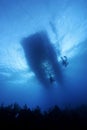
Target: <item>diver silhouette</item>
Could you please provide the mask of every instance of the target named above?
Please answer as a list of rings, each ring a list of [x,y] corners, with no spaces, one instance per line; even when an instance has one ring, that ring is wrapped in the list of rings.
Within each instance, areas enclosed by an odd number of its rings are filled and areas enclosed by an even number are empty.
[[[66,56],[62,56],[64,57],[61,57],[63,67],[64,65],[66,68],[69,63]]]
[[[56,80],[54,78],[50,73],[49,81],[50,79],[50,83],[52,83]]]

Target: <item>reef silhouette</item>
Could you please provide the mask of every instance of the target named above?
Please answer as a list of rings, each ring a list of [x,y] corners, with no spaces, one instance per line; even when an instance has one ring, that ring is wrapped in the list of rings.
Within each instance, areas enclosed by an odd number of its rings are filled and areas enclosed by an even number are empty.
[[[84,106],[84,105],[75,109],[72,109],[68,108],[63,110],[59,109],[59,107],[58,106],[54,106],[54,107],[46,111],[42,112],[40,108],[39,107],[35,107],[37,108],[30,110],[32,109],[28,108],[26,104],[22,108],[16,103],[14,104],[13,104],[6,106],[1,105],[0,108],[0,129],[27,129],[25,130],[32,129],[64,129],[87,129],[87,106]]]

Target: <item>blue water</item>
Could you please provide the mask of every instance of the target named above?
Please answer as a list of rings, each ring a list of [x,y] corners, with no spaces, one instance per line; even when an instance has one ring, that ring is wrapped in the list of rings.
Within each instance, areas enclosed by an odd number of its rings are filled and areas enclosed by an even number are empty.
[[[60,108],[73,107],[87,103],[87,1],[85,0],[46,0],[23,0],[25,1],[19,0],[0,0],[0,104],[3,103],[7,105],[16,102],[22,106],[26,103],[30,108],[34,108],[39,105],[43,109],[47,109],[57,104]],[[47,88],[40,83],[37,77],[27,62],[27,60],[21,42],[24,37],[28,37],[40,31],[44,29],[47,33],[50,41],[55,49],[57,55],[58,60],[58,64],[60,64],[64,80],[62,85],[56,85],[56,83],[53,84],[52,87]],[[62,66],[60,57],[66,55],[70,64],[66,67]]]

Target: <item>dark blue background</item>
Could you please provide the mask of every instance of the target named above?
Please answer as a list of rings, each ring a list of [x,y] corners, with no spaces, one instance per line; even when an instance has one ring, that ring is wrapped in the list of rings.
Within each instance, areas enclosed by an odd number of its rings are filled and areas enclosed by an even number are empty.
[[[7,105],[16,102],[22,105],[27,104],[29,107],[34,108],[38,105],[43,109],[46,109],[52,106],[57,104],[61,108],[70,107],[74,107],[83,104],[87,104],[87,4],[86,0],[29,0],[0,0],[0,104],[3,103]],[[25,37],[27,37],[42,30],[46,30],[48,34],[50,41],[54,47],[58,57],[58,61],[61,66],[63,75],[64,83],[65,84],[57,86],[55,85],[48,89],[42,86],[28,64],[27,63],[24,51],[21,45],[21,40]],[[65,54],[68,58],[69,64],[65,69],[61,64],[60,56],[64,56]]]

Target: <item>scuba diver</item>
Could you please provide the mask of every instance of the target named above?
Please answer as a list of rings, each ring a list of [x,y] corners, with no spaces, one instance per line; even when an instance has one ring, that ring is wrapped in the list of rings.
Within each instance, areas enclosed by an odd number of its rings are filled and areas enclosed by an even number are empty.
[[[49,77],[50,83],[52,83],[56,80],[54,78],[50,73]]]
[[[66,56],[62,56],[64,57],[61,57],[63,67],[64,65],[66,68],[69,63],[67,60],[67,57]]]

